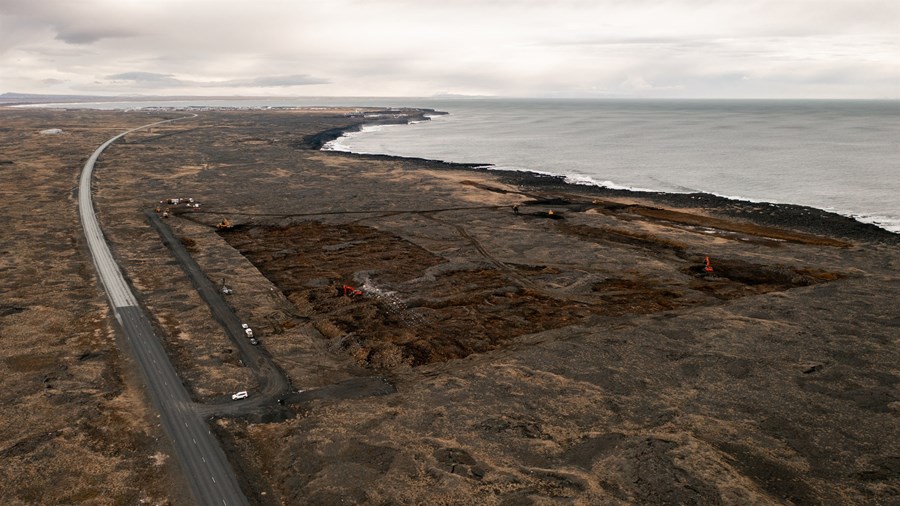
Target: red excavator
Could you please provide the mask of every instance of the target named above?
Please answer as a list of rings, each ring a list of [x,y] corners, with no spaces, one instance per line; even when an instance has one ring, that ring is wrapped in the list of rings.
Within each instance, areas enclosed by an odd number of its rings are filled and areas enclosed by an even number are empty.
[[[363,296],[363,292],[351,286],[347,285],[343,285],[337,289],[338,293],[338,296],[345,296],[352,299]]]

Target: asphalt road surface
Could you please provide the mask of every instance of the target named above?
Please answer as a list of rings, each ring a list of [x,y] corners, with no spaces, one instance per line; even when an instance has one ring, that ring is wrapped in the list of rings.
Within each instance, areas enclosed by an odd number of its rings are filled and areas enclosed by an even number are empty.
[[[133,129],[113,137],[97,148],[85,164],[80,178],[78,201],[80,217],[92,258],[114,314],[121,327],[126,342],[141,370],[151,399],[159,411],[162,426],[172,440],[176,455],[197,502],[210,505],[249,505],[239,486],[237,478],[219,443],[212,435],[206,423],[196,411],[190,398],[143,309],[137,302],[137,298],[125,279],[103,235],[94,211],[91,194],[91,181],[94,165],[103,151],[118,139],[131,132],[184,118],[179,118],[154,123]]]

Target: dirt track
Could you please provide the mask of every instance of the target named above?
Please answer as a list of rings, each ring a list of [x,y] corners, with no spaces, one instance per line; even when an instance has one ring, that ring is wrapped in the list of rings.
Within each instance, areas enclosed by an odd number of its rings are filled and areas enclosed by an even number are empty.
[[[200,212],[186,211],[168,222],[212,281],[224,278],[236,291],[230,302],[242,319],[260,330],[267,350],[298,389],[364,387],[380,395],[344,400],[307,394],[293,418],[276,423],[225,418],[215,422],[252,499],[266,504],[334,502],[484,504],[603,503],[876,503],[900,494],[897,367],[898,241],[894,237],[831,215],[815,221],[787,207],[591,190],[540,177],[466,170],[426,162],[303,150],[305,137],[348,123],[341,114],[207,113],[190,130],[169,129],[127,139],[98,169],[97,198],[104,225],[134,284],[141,288],[185,380],[197,399],[216,399],[252,381],[229,341],[141,214],[148,205],[172,196],[192,196],[202,203]],[[24,333],[37,307],[67,307],[61,294],[33,295],[10,286],[3,325]],[[27,472],[63,459],[22,445],[33,437],[19,429],[0,449],[19,448],[15,464]],[[21,360],[4,339],[4,364],[21,386],[56,368],[55,359],[29,373],[11,366]],[[11,249],[6,270],[20,280],[27,278],[25,253]],[[34,128],[65,119],[63,113],[38,112],[17,120]],[[54,355],[75,364],[83,346],[62,343]],[[61,212],[72,212],[63,191],[42,196]],[[343,283],[365,289],[359,301],[336,295]],[[370,378],[386,374],[398,388],[391,394]],[[38,177],[15,158],[15,177]],[[214,226],[227,216],[237,226],[222,233]],[[22,229],[15,237],[52,247]],[[68,143],[55,139],[41,150],[64,150]],[[104,357],[117,357],[117,352],[96,342]],[[151,455],[156,449],[145,445],[132,454]],[[136,460],[124,460],[124,469],[136,469]],[[39,396],[16,401],[40,405]],[[112,486],[96,483],[85,494]],[[706,255],[715,271],[702,271]]]

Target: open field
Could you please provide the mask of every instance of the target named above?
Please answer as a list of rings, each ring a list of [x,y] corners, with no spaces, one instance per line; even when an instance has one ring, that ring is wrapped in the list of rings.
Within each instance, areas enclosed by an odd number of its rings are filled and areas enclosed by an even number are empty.
[[[207,111],[195,119],[132,134],[103,154],[95,173],[95,204],[106,235],[196,402],[217,402],[238,390],[258,391],[252,375],[143,212],[169,208],[168,224],[209,278],[234,290],[227,300],[297,390],[307,390],[277,416],[220,416],[212,421],[252,503],[267,504],[627,504],[782,504],[887,503],[900,492],[899,350],[900,236],[821,212],[704,197],[640,194],[564,185],[549,177],[474,170],[436,162],[314,151],[317,134],[360,121],[345,110],[325,111]],[[117,347],[116,334],[81,236],[73,190],[84,159],[102,142],[124,129],[180,114],[0,109],[0,190],[7,224],[0,260],[0,370],[5,379],[0,417],[0,496],[18,503],[187,503],[190,499],[128,357]],[[193,197],[199,209],[158,203],[172,197]],[[384,377],[394,389],[360,388],[366,378]],[[343,284],[362,290],[359,296],[338,295]],[[48,128],[62,128],[63,134],[41,135]]]

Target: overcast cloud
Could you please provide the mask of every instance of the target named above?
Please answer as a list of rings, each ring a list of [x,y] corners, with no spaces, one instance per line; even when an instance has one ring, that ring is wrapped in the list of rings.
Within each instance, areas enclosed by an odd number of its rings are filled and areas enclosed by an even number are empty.
[[[562,97],[900,98],[900,2],[893,0],[556,0],[552,2],[521,0],[261,0],[257,2],[213,0],[0,0],[0,93],[260,95],[265,96],[429,96],[437,94]]]

